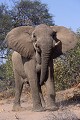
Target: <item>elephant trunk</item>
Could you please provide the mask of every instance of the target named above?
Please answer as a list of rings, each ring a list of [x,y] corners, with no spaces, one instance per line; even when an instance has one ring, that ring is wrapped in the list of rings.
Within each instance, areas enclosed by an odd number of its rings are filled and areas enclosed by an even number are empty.
[[[46,49],[42,49],[41,60],[41,74],[40,81],[40,85],[43,85],[46,80],[47,80],[48,72],[48,68],[51,54],[51,47],[47,46],[49,47],[46,47]]]

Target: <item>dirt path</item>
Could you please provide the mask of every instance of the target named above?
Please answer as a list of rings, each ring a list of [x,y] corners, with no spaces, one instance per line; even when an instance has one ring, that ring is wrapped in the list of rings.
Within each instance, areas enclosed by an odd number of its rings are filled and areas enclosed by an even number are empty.
[[[54,112],[47,111],[43,112],[33,112],[32,109],[32,103],[29,103],[29,100],[28,102],[26,101],[22,101],[22,106],[26,108],[26,110],[24,111],[18,112],[14,112],[12,111],[13,99],[9,99],[5,100],[1,100],[0,103],[0,120],[54,120],[52,119],[57,120],[80,120],[80,106],[79,104],[64,106],[60,106],[59,110]]]
[[[13,101],[15,99],[11,98],[3,100],[0,100],[0,120],[80,120],[80,103],[77,101],[70,101],[64,100],[65,97],[64,98],[65,94],[64,96],[65,90],[64,92],[60,92],[58,93],[56,99],[57,97],[57,103],[59,107],[59,110],[57,111],[53,111],[37,112],[33,112],[32,109],[32,103],[31,98],[28,98],[27,100],[27,95],[24,94],[22,97],[21,103],[22,107],[25,107],[26,109],[25,111],[15,112],[12,111]],[[61,100],[62,98],[63,100]]]

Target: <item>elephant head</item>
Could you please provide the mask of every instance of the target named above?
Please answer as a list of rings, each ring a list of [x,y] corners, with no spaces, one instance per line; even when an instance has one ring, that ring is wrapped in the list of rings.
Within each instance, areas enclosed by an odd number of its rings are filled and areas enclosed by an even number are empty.
[[[23,56],[27,58],[32,58],[32,56],[33,56],[35,52],[33,43],[36,43],[36,47],[39,51],[41,55],[41,71],[40,84],[43,84],[46,79],[46,77],[48,69],[49,62],[53,54],[53,58],[55,58],[61,55],[63,53],[61,52],[66,52],[68,50],[73,48],[76,44],[77,40],[75,34],[68,29],[63,27],[51,26],[51,27],[44,24],[41,24],[35,27],[36,28],[29,26],[24,26],[15,28],[8,33],[6,37],[6,38],[9,48],[11,48],[19,53]]]

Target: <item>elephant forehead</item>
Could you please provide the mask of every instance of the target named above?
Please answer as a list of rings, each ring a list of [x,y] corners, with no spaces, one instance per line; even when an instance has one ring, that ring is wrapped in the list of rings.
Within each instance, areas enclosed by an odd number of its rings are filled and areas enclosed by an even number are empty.
[[[42,35],[40,34],[45,35],[43,34],[49,35],[53,33],[53,30],[48,26],[44,24],[40,24],[42,25],[38,25],[37,28],[36,26],[34,32],[38,35]]]
[[[19,26],[21,27],[17,27],[11,30],[7,35],[9,34],[9,35],[13,34],[14,35],[19,35],[23,33],[29,34],[33,34],[32,33],[34,29],[34,27],[30,26]]]

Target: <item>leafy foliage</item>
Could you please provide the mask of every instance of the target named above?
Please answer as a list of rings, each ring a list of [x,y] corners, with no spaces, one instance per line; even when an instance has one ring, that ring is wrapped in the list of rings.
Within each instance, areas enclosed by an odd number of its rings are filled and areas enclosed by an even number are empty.
[[[5,64],[4,63],[5,71],[5,76],[7,80],[9,80],[13,78],[13,73],[12,66],[11,55],[9,55]]]
[[[78,43],[74,49],[72,50],[71,50],[64,55],[66,56],[61,56],[63,57],[57,59],[56,61],[55,59],[55,66],[54,64],[55,70],[55,76],[56,90],[60,90],[64,89],[69,88],[79,83],[80,81],[80,39],[79,37]]]
[[[6,56],[7,50],[9,49],[6,49],[6,45],[3,44],[4,39],[5,41],[5,37],[7,33],[8,32],[9,32],[12,27],[12,20],[10,14],[9,16],[9,12],[8,9],[6,5],[1,4],[0,7],[0,63],[4,62],[3,61],[3,58],[7,57]]]
[[[0,64],[0,92],[2,90],[6,90],[13,87],[14,85],[14,77],[12,67],[11,55],[9,55],[7,59],[6,63],[2,64],[1,66]]]
[[[11,18],[8,12],[8,10],[6,6],[2,4],[0,6],[0,45],[5,38],[6,33],[9,31],[10,31],[11,26],[12,28]]]
[[[52,16],[48,11],[47,5],[45,4],[43,4],[38,0],[33,1],[29,0],[24,0],[22,1],[18,1],[10,12],[12,17],[14,26],[17,27],[15,26],[30,25],[37,25],[41,23],[50,24],[48,25],[53,25]]]

